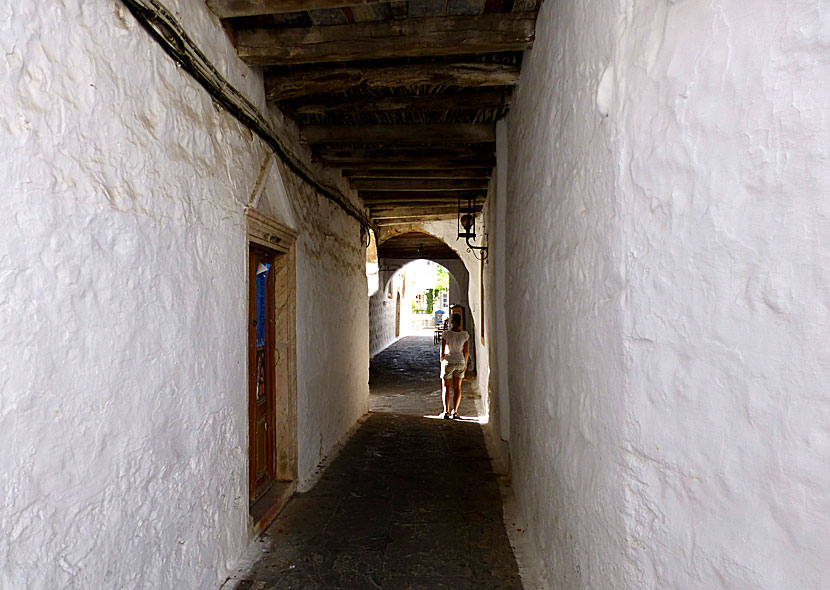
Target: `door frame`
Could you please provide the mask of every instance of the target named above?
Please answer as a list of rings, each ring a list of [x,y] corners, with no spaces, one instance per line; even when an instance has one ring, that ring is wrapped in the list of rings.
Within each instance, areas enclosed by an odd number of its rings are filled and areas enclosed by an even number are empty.
[[[273,254],[274,306],[273,315],[275,327],[273,353],[269,362],[272,369],[274,393],[274,430],[272,443],[276,451],[271,469],[276,483],[262,499],[250,505],[249,516],[249,534],[255,535],[264,530],[295,491],[298,473],[296,380],[296,259],[295,248],[297,232],[250,207],[245,209],[246,229],[246,259],[253,247]],[[250,406],[248,416],[248,445],[252,444]],[[248,266],[250,262],[246,260],[246,294],[250,293]],[[245,391],[246,399],[250,400],[249,384]],[[249,474],[248,481],[249,487],[252,465],[248,465]],[[249,366],[245,377],[251,375]],[[250,451],[245,455],[250,462]]]

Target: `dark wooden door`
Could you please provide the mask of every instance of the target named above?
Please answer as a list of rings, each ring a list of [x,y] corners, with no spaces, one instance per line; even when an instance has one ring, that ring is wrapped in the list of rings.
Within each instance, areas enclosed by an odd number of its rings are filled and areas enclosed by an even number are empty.
[[[269,490],[275,479],[276,466],[275,429],[275,370],[274,343],[275,337],[274,254],[251,247],[249,259],[249,332],[248,336],[249,356],[249,453],[250,500],[252,504]]]
[[[401,310],[401,298],[399,292],[396,297],[395,323],[395,337],[400,337]]]

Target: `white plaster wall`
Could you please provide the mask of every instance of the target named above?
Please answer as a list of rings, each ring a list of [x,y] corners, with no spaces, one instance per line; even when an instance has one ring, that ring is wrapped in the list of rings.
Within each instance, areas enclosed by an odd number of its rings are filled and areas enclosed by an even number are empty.
[[[624,415],[624,371],[619,306],[622,284],[618,249],[621,241],[614,198],[615,165],[609,128],[595,109],[596,82],[611,55],[617,16],[612,4],[555,1],[544,3],[538,19],[535,48],[526,55],[518,93],[508,119],[508,186],[504,259],[497,248],[492,264],[505,266],[505,307],[515,321],[508,337],[510,412],[510,459],[516,496],[550,588],[637,588],[625,561],[627,542],[624,488],[627,482],[621,465]]]
[[[386,291],[380,290],[370,298],[370,320],[369,347],[370,357],[383,350],[395,341],[395,304],[394,293],[392,298],[388,298]]]
[[[311,483],[314,468],[337,444],[355,422],[368,411],[368,321],[369,315],[365,268],[365,249],[362,245],[359,224],[340,209],[292,176],[289,191],[294,197],[301,196],[295,210],[299,224],[304,230],[298,239],[297,252],[297,335],[299,486],[303,490]]]
[[[243,211],[266,153],[260,141],[214,105],[205,91],[178,69],[118,3],[110,0],[69,0],[59,3],[24,2],[0,4],[0,183],[3,206],[0,211],[0,474],[4,492],[0,501],[0,588],[51,588],[217,588],[247,544],[246,251]],[[302,212],[298,258],[298,310],[307,324],[310,307],[325,317],[327,339],[321,344],[317,332],[298,329],[300,371],[308,371],[308,349],[335,349],[322,355],[328,388],[301,374],[300,402],[305,410],[299,424],[314,434],[300,440],[304,468],[319,448],[345,432],[345,422],[359,414],[366,397],[366,349],[355,345],[366,332],[365,319],[327,317],[357,310],[366,318],[365,278],[356,225],[311,199],[319,221]],[[202,1],[168,3],[212,60],[260,105],[263,82],[235,60],[233,49]],[[343,251],[339,278],[321,257],[332,251]],[[307,423],[319,420],[326,433],[322,438]],[[328,412],[308,399],[325,395]],[[336,299],[326,291],[326,281],[341,292]],[[320,248],[313,245],[326,227]]]
[[[382,259],[378,265],[384,269],[378,272],[378,290],[369,299],[369,344],[370,358],[385,349],[395,341],[396,296],[404,291],[404,277],[398,265],[391,267],[387,261]],[[401,325],[401,335],[404,334],[404,318],[402,312]]]
[[[370,358],[383,350],[396,341],[395,329],[396,319],[396,297],[404,291],[404,274],[400,272],[398,268],[390,269],[387,260],[380,261],[385,270],[379,272],[379,290],[369,299],[369,348]],[[400,335],[405,335],[407,326],[405,322],[407,317],[402,307]]]
[[[492,258],[487,266],[485,289],[485,303],[490,305],[487,309],[490,355],[494,358],[488,363],[490,370],[488,389],[490,392],[492,424],[498,439],[508,442],[510,438],[510,402],[508,373],[508,322],[512,326],[517,324],[521,325],[521,321],[507,304],[505,278],[507,274],[505,259],[506,226],[508,159],[507,127],[505,121],[501,119],[497,124],[497,160],[495,184],[489,196],[486,211],[492,230],[489,236],[489,254]],[[507,449],[502,449],[503,459],[508,464]]]
[[[625,267],[624,345],[630,395],[628,459],[633,482],[628,491],[628,510],[633,520],[631,556],[644,583],[675,587],[718,585],[731,588],[830,588],[830,541],[826,533],[830,524],[830,398],[827,387],[830,370],[825,341],[830,325],[830,221],[830,5],[824,1],[763,1],[641,5],[626,12],[616,63],[623,67],[615,77],[609,117],[619,121],[621,219],[626,236]]]
[[[828,363],[826,356],[830,228],[826,195],[830,189],[830,5],[810,0],[645,2],[608,4],[549,0],[539,15],[536,44],[525,60],[520,89],[508,119],[509,153],[506,302],[519,311],[526,329],[510,338],[511,454],[516,494],[552,588],[824,588],[830,586],[828,524],[830,509]]]

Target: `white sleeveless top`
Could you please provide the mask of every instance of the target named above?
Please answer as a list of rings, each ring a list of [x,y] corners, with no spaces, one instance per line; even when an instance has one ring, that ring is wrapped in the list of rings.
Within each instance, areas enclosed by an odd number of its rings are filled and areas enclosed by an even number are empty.
[[[464,362],[463,346],[469,339],[469,335],[467,331],[454,332],[450,330],[442,332],[442,336],[445,342],[444,349],[444,359],[450,362]]]

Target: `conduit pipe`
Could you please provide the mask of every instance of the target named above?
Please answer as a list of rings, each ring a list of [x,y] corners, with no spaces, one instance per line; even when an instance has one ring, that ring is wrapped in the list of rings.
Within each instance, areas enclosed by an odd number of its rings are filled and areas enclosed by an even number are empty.
[[[356,219],[366,231],[375,228],[370,219],[336,188],[319,181],[303,162],[285,147],[267,120],[255,105],[225,79],[193,41],[168,9],[156,0],[121,0],[142,26],[174,60],[176,64],[193,77],[218,103],[241,123],[258,135],[289,168],[326,198],[334,202],[349,215]]]

